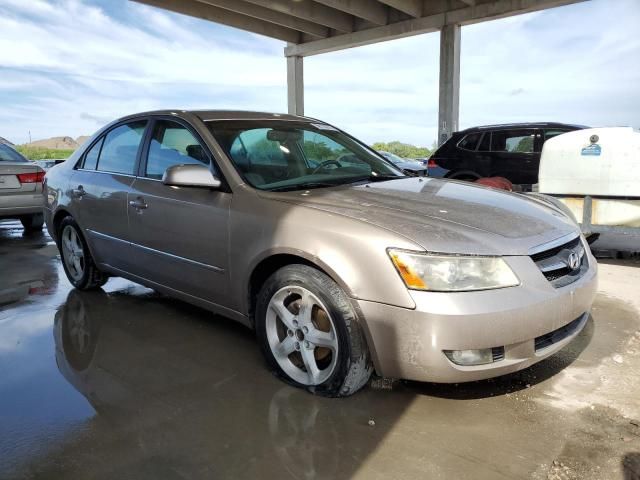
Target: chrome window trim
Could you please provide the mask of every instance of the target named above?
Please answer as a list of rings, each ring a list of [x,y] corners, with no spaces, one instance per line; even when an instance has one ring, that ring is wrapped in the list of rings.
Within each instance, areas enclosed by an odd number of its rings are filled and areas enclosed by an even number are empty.
[[[94,173],[111,175],[115,175],[133,178],[138,178],[136,175],[120,173],[116,172],[112,172],[97,170],[92,169],[76,168],[75,171],[80,171]]]
[[[158,179],[144,176],[135,176],[136,180],[145,180],[149,181],[158,182],[162,183],[163,181],[162,179]]]

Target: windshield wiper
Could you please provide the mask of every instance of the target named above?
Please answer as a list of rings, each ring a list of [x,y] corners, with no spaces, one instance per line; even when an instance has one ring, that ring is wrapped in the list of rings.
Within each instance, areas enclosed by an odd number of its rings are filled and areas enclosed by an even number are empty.
[[[278,187],[267,189],[267,191],[278,192],[292,191],[299,190],[303,190],[317,188],[334,187],[342,184],[341,183],[321,182],[308,182],[291,185],[286,185]]]
[[[383,175],[381,174],[377,175],[373,175],[368,176],[367,180],[374,182],[379,181],[383,181],[400,179],[407,178],[407,176],[405,175]]]
[[[376,182],[407,178],[406,176],[388,175],[375,175],[371,174],[366,176],[349,178],[344,178],[340,181],[332,182],[312,182],[300,183],[292,185],[285,185],[268,189],[266,190],[277,192],[292,191],[319,188],[333,187],[363,182]]]
[[[367,176],[358,177],[350,179],[348,183],[353,183],[366,182],[368,183],[386,181],[400,179],[404,179],[408,176],[388,175],[381,175],[383,174],[375,175],[372,174]]]

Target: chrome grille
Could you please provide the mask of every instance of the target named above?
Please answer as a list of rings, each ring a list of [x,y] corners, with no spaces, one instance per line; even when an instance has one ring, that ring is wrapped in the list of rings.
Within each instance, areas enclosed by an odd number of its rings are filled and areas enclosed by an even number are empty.
[[[588,261],[584,246],[579,236],[561,245],[531,255],[530,258],[534,261],[545,277],[556,289],[570,284],[576,281],[585,273],[588,268]],[[572,266],[571,259],[575,262]]]

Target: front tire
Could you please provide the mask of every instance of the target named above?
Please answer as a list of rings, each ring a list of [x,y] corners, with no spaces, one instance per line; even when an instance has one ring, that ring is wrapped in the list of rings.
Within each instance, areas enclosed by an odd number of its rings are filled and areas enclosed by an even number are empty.
[[[21,217],[20,220],[23,226],[26,233],[30,233],[35,232],[42,231],[44,223],[44,215],[41,213],[34,214]]]
[[[263,285],[258,296],[256,308],[256,329],[258,338],[269,367],[278,376],[289,383],[320,395],[335,397],[352,395],[366,384],[373,370],[366,341],[356,313],[349,299],[342,289],[328,276],[314,268],[304,265],[289,265],[275,272]]]
[[[63,267],[68,279],[73,286],[81,290],[89,290],[96,289],[105,284],[108,279],[108,275],[100,271],[95,264],[79,226],[71,216],[67,216],[61,222],[58,231],[58,247],[61,255]]]

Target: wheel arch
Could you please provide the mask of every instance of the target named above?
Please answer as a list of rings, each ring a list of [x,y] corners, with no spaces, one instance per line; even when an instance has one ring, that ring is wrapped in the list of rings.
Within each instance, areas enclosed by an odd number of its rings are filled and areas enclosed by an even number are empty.
[[[288,265],[300,264],[309,266],[318,270],[326,275],[339,285],[350,298],[353,294],[343,280],[328,265],[316,258],[310,258],[300,252],[279,251],[277,252],[270,252],[264,255],[255,262],[250,274],[248,280],[245,290],[247,311],[252,325],[254,322],[254,316],[257,296],[261,287],[268,278],[278,270]]]
[[[77,219],[68,209],[64,208],[59,208],[53,216],[52,221],[52,225],[54,232],[55,237],[53,238],[57,245],[59,242],[59,228],[61,223],[63,219],[69,216],[74,219],[75,222],[78,223]],[[78,224],[78,226],[91,255],[96,259],[94,248],[89,237],[86,233],[84,229]]]
[[[62,221],[65,217],[69,216],[74,217],[69,211],[64,208],[59,208],[56,212],[53,217],[52,222],[53,232],[49,233],[54,237],[54,241],[58,242],[59,230],[60,225]]]

